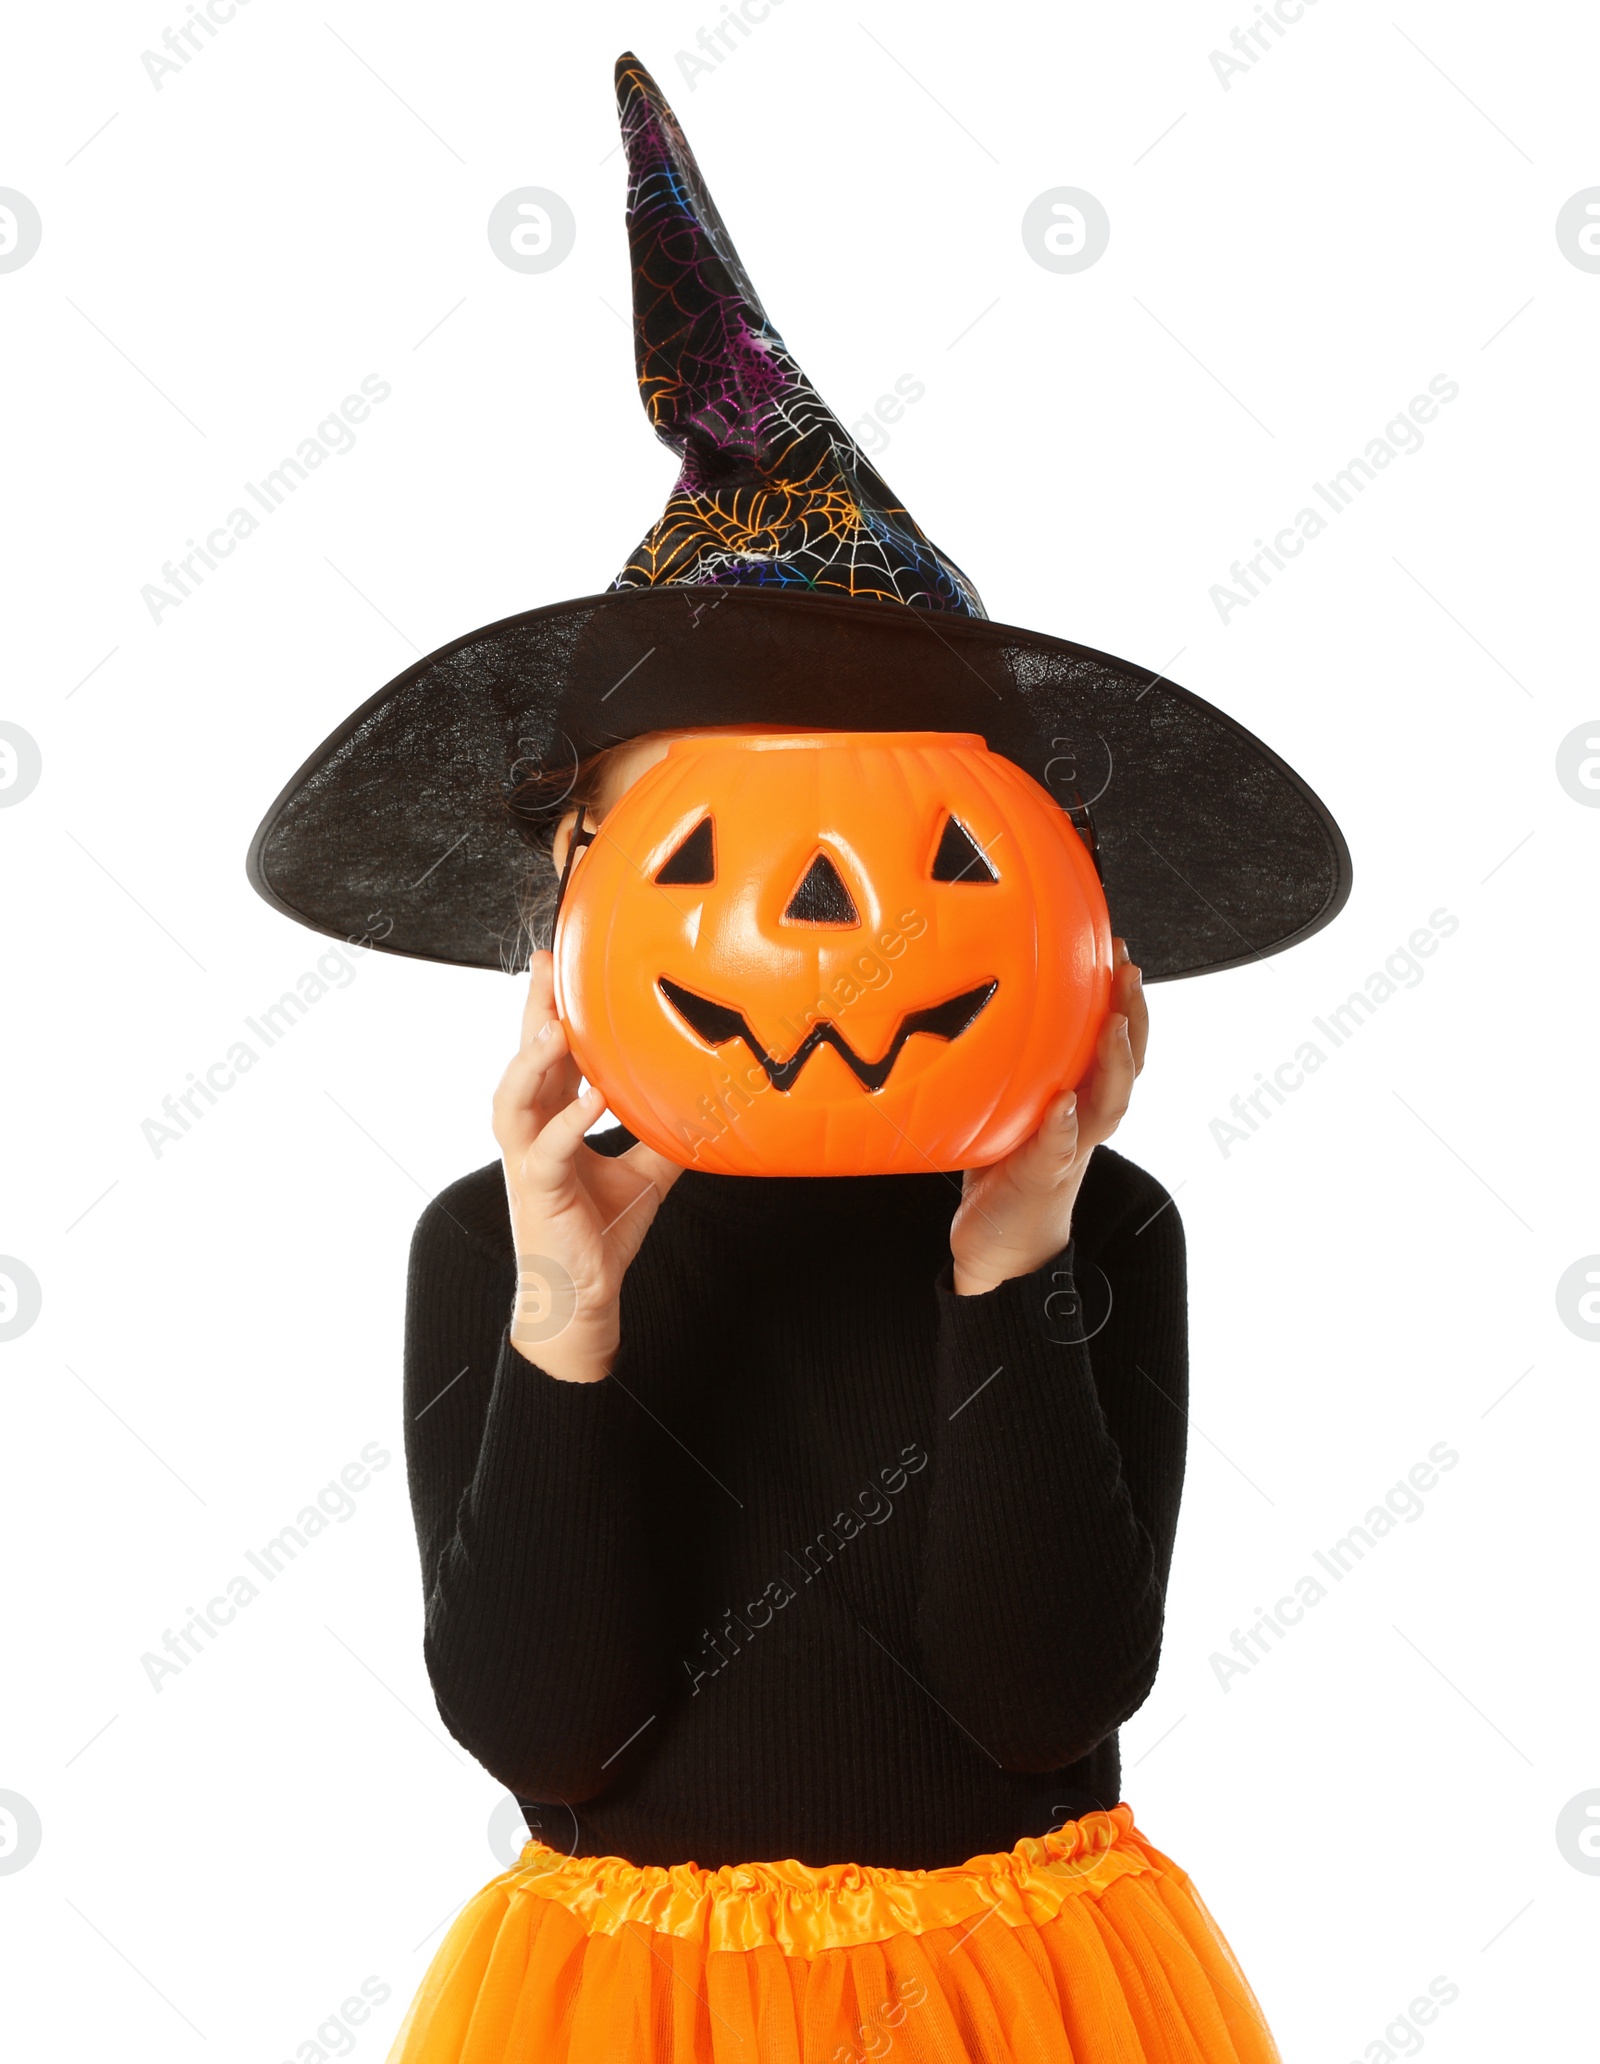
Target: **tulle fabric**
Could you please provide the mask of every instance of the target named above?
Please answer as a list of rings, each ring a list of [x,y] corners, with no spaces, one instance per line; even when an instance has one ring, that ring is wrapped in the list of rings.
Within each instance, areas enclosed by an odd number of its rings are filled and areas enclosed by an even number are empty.
[[[389,2064],[869,2064],[892,2057],[894,2064],[1281,2064],[1279,2053],[1235,1958],[1185,1872],[1142,1838],[1125,1803],[957,1867],[912,1872],[847,1865],[813,1868],[791,1862],[724,1867],[638,1867],[615,1858],[566,1858],[538,1843],[470,1900],[451,1926],[390,2053]]]

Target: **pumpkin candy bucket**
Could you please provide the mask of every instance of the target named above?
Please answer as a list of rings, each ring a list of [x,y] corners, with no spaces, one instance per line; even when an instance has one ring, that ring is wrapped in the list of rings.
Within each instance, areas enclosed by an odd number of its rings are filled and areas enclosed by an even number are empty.
[[[680,1164],[729,1175],[847,1175],[965,1169],[999,1160],[1033,1132],[1048,1101],[1086,1069],[1108,1006],[1112,961],[1110,921],[1094,865],[1070,819],[1032,778],[973,734],[934,732],[766,732],[681,738],[628,790],[574,866],[554,940],[557,1006],[577,1062],[630,1132]]]

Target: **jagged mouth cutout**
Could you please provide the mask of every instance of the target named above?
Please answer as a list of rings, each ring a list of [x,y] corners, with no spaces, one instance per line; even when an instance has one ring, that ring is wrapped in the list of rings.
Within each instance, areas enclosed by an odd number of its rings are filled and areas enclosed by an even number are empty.
[[[691,1030],[714,1047],[742,1038],[773,1088],[785,1093],[792,1087],[811,1055],[824,1045],[832,1045],[866,1091],[883,1089],[904,1046],[914,1034],[925,1033],[949,1042],[968,1029],[997,992],[996,980],[903,1016],[887,1051],[879,1061],[869,1061],[857,1054],[846,1037],[831,1020],[818,1020],[788,1060],[778,1060],[769,1054],[740,1011],[707,999],[663,976],[658,980],[659,989]]]
[[[832,1019],[818,1020],[787,1060],[774,1057],[754,1032],[742,1010],[712,1000],[662,974],[656,986],[693,1034],[715,1048],[742,1039],[774,1090],[788,1092],[813,1054],[825,1045],[833,1047],[865,1091],[876,1092],[885,1086],[905,1045],[919,1033],[950,1043],[970,1028],[997,992],[999,981],[990,980],[939,1002],[904,1014],[884,1055],[874,1062],[859,1055]],[[781,923],[841,930],[857,929],[862,921],[848,888],[829,855],[820,849],[810,862],[782,914]],[[999,877],[984,851],[954,816],[946,816],[929,872],[934,881],[980,886],[997,884]],[[653,876],[661,886],[707,886],[716,880],[713,818],[703,816]]]

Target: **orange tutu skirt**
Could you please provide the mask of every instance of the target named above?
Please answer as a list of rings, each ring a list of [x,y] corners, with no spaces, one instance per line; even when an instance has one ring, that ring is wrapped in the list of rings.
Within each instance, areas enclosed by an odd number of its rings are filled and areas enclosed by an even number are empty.
[[[896,2064],[1280,2064],[1279,2053],[1239,1966],[1186,1874],[1136,1832],[1131,1808],[1122,1804],[959,1866],[921,1871],[781,1862],[730,1867],[638,1867],[616,1858],[571,1858],[531,1841],[516,1867],[491,1881],[457,1915],[419,1990],[388,2064],[859,2064],[893,2057]]]

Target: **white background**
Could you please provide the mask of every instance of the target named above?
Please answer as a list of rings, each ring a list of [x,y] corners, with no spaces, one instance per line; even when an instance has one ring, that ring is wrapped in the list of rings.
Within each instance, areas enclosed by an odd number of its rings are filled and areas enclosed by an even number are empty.
[[[500,1791],[438,1724],[421,1663],[419,1582],[401,1464],[399,1357],[406,1242],[425,1197],[492,1156],[487,1099],[514,1039],[520,983],[373,955],[159,1157],[140,1129],[326,949],[248,890],[242,855],[261,811],[317,740],[415,655],[509,612],[603,587],[660,508],[673,472],[634,394],[611,62],[631,44],[664,84],[775,322],[846,421],[908,373],[926,385],[877,461],[917,517],[976,580],[992,613],[1170,670],[1268,739],[1330,803],[1354,849],[1356,892],[1336,925],[1274,962],[1154,991],[1152,1057],[1120,1144],[1178,1191],[1191,1245],[1194,1433],[1160,1681],[1125,1736],[1126,1792],[1151,1838],[1190,1868],[1295,2061],[1384,2058],[1383,2031],[1439,1975],[1460,1989],[1424,2036],[1441,2061],[1595,2055],[1580,1965],[1600,1886],[1557,1848],[1557,1813],[1600,1780],[1594,1725],[1591,1529],[1600,1352],[1557,1315],[1557,1279],[1599,1245],[1590,1068],[1597,815],[1557,783],[1560,741],[1594,718],[1595,274],[1557,248],[1557,209],[1600,178],[1592,109],[1600,24],[1587,10],[1321,0],[1225,89],[1209,60],[1242,15],[1196,4],[1062,10],[788,0],[691,88],[674,57],[721,8],[251,2],[157,91],[141,62],[168,18],[92,1],[19,12],[9,29],[0,177],[41,211],[40,252],[1,280],[7,453],[4,717],[38,741],[43,780],[1,823],[10,1008],[1,1245],[43,1284],[39,1322],[0,1348],[8,1689],[0,1779],[41,1817],[38,1855],[0,1878],[7,2039],[19,2057],[310,2059],[352,2040],[320,2026],[369,1975],[390,1989],[355,2050],[378,2059],[454,1907],[500,1866],[485,1832]],[[140,593],[371,373],[393,387],[357,438],[157,625]],[[1442,372],[1460,396],[1272,586],[1223,624],[1208,592]],[[395,1460],[187,1669],[153,1688],[140,1661],[372,1441]],[[1460,1462],[1268,1658],[1223,1690],[1210,1660],[1441,1440]],[[1290,1101],[1224,1156],[1210,1126],[1440,907],[1460,927]],[[570,258],[532,277],[498,263],[484,231],[494,201],[530,183],[564,195],[579,224]],[[1060,184],[1098,195],[1113,225],[1107,255],[1073,276],[1033,263],[1019,234],[1026,204]]]

